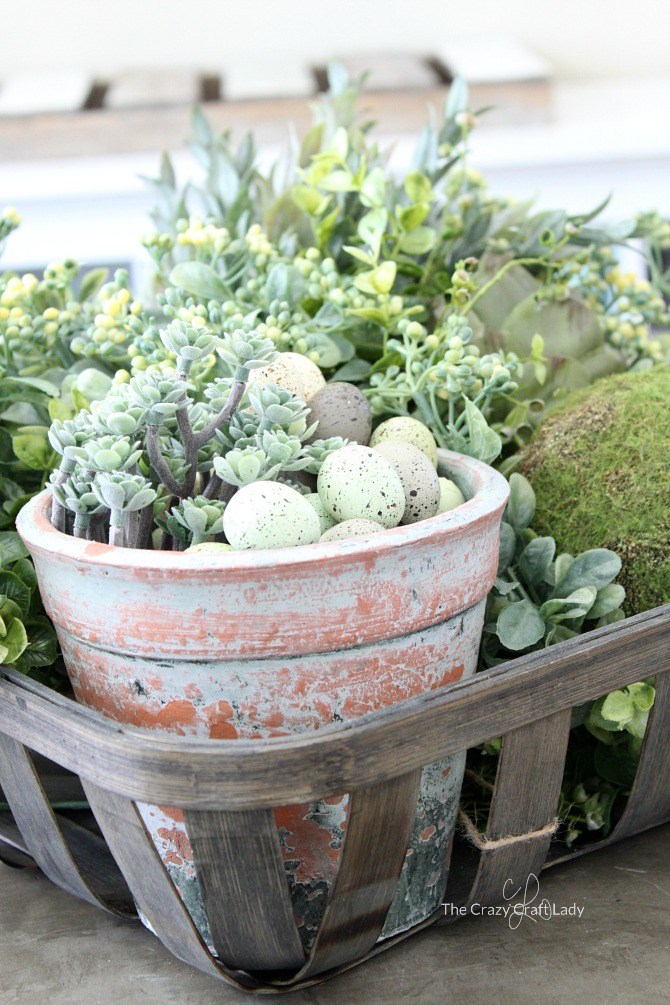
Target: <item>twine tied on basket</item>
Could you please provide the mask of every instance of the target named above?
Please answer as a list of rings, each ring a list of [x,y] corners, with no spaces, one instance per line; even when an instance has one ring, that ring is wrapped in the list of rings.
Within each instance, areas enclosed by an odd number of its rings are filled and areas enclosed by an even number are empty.
[[[555,818],[542,828],[518,835],[511,835],[493,839],[480,832],[471,819],[463,810],[459,810],[458,817],[459,823],[467,839],[479,850],[489,850],[554,835],[559,827],[560,819]]]

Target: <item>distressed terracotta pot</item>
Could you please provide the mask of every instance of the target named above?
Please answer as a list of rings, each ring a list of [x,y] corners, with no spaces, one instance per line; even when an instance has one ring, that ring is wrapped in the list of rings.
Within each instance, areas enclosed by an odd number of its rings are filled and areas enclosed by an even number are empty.
[[[500,519],[509,493],[506,480],[487,466],[464,456],[440,451],[441,472],[456,480],[468,501],[458,509],[409,526],[400,526],[362,542],[357,539],[286,549],[218,554],[135,551],[74,539],[53,529],[48,521],[49,493],[36,497],[21,512],[16,525],[33,558],[46,610],[55,624],[77,700],[119,721],[147,728],[224,739],[297,733],[350,719],[471,675],[475,670],[486,598],[497,572]],[[381,937],[387,937],[425,919],[439,903],[445,885],[465,754],[425,768],[415,822],[399,887]],[[342,795],[309,805],[277,808],[276,819],[296,916],[305,945],[314,937],[337,866],[346,828],[348,796]],[[160,854],[206,941],[208,929],[181,810],[144,804],[139,808]]]

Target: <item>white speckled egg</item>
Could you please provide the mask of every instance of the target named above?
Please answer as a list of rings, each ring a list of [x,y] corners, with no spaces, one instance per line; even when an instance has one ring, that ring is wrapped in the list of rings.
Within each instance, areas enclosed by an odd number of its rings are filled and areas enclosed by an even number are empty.
[[[305,500],[313,507],[317,514],[320,524],[321,534],[327,531],[334,526],[336,522],[324,505],[318,493],[312,493],[304,496]]]
[[[204,542],[199,544],[191,546],[185,549],[185,553],[218,552],[230,552],[234,550],[231,545],[219,542]]]
[[[327,457],[321,468],[317,482],[317,490],[326,508],[338,522],[355,519],[371,520],[388,528],[398,525],[404,513],[405,501],[403,485],[393,466],[379,453],[367,447],[356,444],[352,444],[335,451]]]
[[[394,467],[403,485],[405,497],[405,509],[401,524],[411,524],[432,517],[437,513],[440,500],[440,485],[437,472],[428,456],[414,444],[399,440],[384,440],[373,448],[388,460]]]
[[[289,547],[313,543],[319,540],[321,532],[319,519],[315,510],[300,493],[285,484],[269,481],[259,481],[240,487],[225,508],[223,523],[224,531],[229,542],[236,549],[255,549]]]
[[[430,430],[421,422],[410,417],[396,416],[382,422],[373,432],[369,442],[370,447],[374,447],[386,440],[400,440],[412,443],[420,449],[428,456],[435,467],[437,467],[437,444]]]
[[[440,491],[440,502],[438,512],[443,513],[451,510],[461,505],[466,501],[464,495],[455,483],[445,477],[439,477]]]
[[[318,422],[318,427],[311,439],[326,439],[332,437],[340,437],[366,446],[370,438],[372,426],[371,421],[371,410],[366,398],[357,386],[346,382],[335,382],[322,387],[308,401],[311,412],[308,423]]]
[[[272,363],[265,367],[256,369],[250,371],[249,382],[262,384],[273,383],[289,391],[305,402],[320,390],[326,383],[324,376],[318,366],[306,357],[297,353],[287,352],[278,355]]]
[[[370,520],[365,519],[361,520],[357,519],[351,519],[335,525],[322,534],[320,541],[323,542],[344,540],[349,538],[367,536],[382,532],[384,528],[380,524]]]

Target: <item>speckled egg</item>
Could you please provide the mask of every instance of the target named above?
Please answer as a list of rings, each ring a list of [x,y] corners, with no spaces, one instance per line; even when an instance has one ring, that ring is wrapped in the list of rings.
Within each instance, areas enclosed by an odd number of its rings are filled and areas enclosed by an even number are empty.
[[[289,391],[305,402],[319,391],[326,383],[324,376],[318,366],[306,357],[297,353],[287,352],[280,353],[272,363],[265,367],[250,371],[249,382],[262,384],[273,383]]]
[[[318,427],[311,439],[326,439],[332,437],[343,437],[350,441],[364,445],[368,444],[372,428],[370,407],[365,397],[357,386],[345,382],[335,382],[322,387],[308,401],[311,412],[309,423],[318,422]]]
[[[405,509],[401,524],[411,524],[432,517],[437,513],[440,500],[440,485],[437,472],[431,461],[423,451],[410,442],[398,440],[384,440],[373,448],[388,460],[394,467],[403,485],[405,497]]]
[[[335,451],[327,457],[321,468],[317,481],[317,490],[326,508],[338,522],[355,519],[371,520],[388,528],[398,525],[403,516],[405,505],[405,497],[402,483],[392,464],[378,452],[357,444],[352,444]]]
[[[336,522],[329,512],[326,508],[318,493],[313,493],[304,496],[305,500],[313,507],[316,512],[319,519],[321,531],[322,534],[334,526]]]
[[[313,543],[319,540],[321,529],[319,519],[315,510],[300,493],[285,484],[269,481],[258,481],[242,487],[236,492],[226,507],[223,521],[224,531],[229,542],[236,549],[255,549],[289,547]]]
[[[229,544],[218,542],[205,542],[185,548],[185,553],[216,552],[230,552],[234,550],[232,546]]]
[[[453,509],[461,505],[466,501],[464,495],[455,483],[445,477],[439,477],[440,491],[440,500],[438,512],[443,513]]]
[[[370,520],[365,519],[361,520],[357,519],[343,521],[342,523],[336,524],[322,534],[320,540],[323,542],[344,540],[349,538],[367,536],[382,532],[384,528],[380,524]]]
[[[418,420],[408,417],[397,416],[384,421],[373,432],[369,442],[370,447],[374,447],[386,440],[402,440],[413,444],[423,451],[430,459],[434,466],[437,467],[437,444],[430,430]]]

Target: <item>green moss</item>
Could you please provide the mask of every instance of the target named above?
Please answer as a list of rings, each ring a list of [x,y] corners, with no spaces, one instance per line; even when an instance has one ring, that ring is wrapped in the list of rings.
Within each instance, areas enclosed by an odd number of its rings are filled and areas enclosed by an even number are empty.
[[[575,554],[594,547],[609,547],[621,556],[624,565],[619,579],[627,592],[625,611],[631,615],[670,601],[670,368],[664,367],[649,371],[607,377],[589,388],[569,396],[541,426],[523,457],[519,470],[530,479],[538,498],[534,530],[555,537],[559,550]]]

